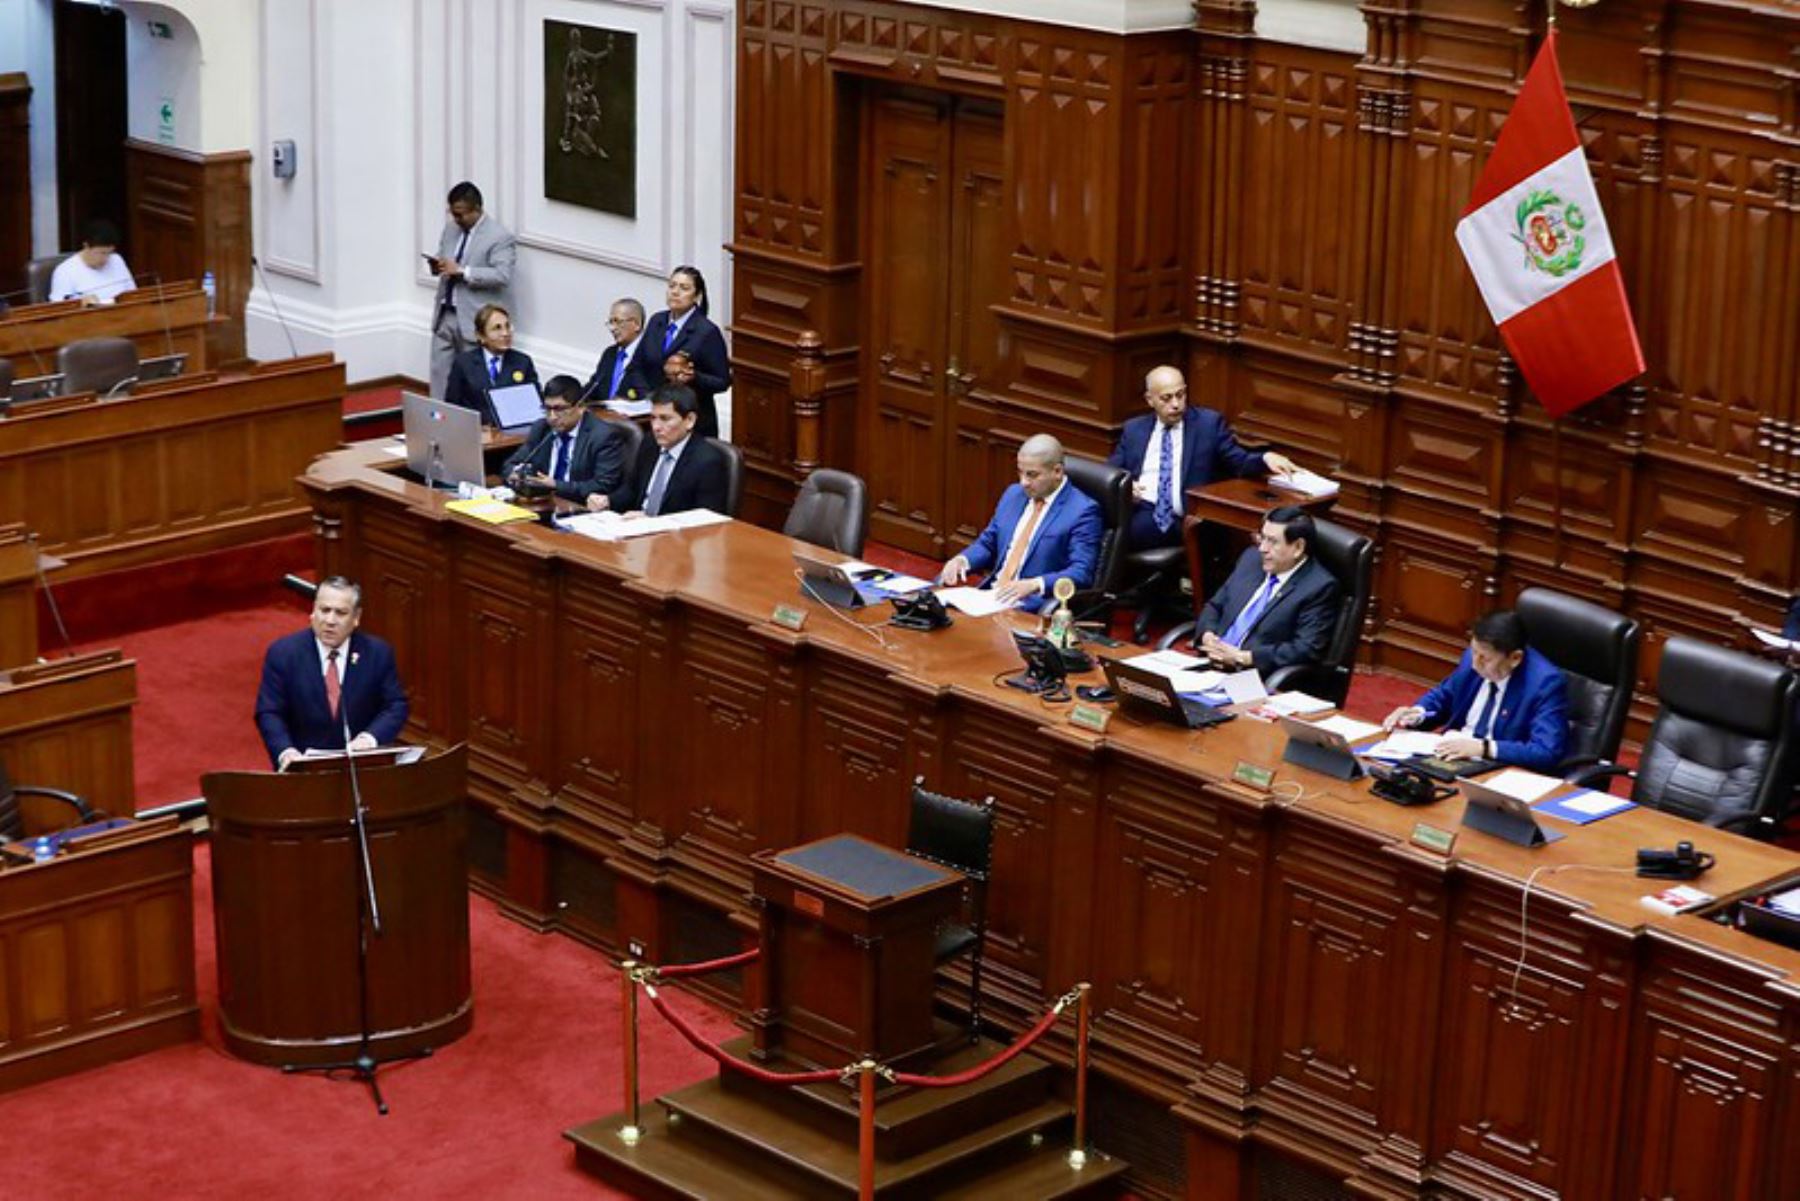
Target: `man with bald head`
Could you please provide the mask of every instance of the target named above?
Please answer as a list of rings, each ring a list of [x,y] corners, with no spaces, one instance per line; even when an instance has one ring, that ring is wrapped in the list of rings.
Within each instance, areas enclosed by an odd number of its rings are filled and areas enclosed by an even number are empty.
[[[1147,373],[1144,398],[1151,412],[1127,421],[1109,462],[1132,473],[1134,506],[1126,534],[1129,549],[1140,550],[1181,544],[1185,490],[1217,480],[1294,472],[1295,463],[1277,452],[1254,453],[1240,446],[1223,416],[1209,408],[1189,406],[1186,380],[1177,368],[1165,364]]]
[[[948,585],[962,584],[971,573],[988,573],[982,587],[993,587],[1002,598],[1034,613],[1046,603],[1059,579],[1070,578],[1079,589],[1093,584],[1104,529],[1098,505],[1065,477],[1063,446],[1049,434],[1036,434],[1022,443],[1016,459],[1019,481],[1004,491],[992,520],[969,548],[946,563],[939,580]]]

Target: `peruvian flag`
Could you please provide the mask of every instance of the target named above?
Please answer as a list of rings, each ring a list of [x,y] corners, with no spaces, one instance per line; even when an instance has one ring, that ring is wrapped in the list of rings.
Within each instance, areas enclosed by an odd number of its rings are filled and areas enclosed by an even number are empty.
[[[1532,66],[1456,229],[1456,238],[1507,347],[1534,392],[1552,415],[1564,415],[1643,371],[1644,362],[1607,226],[1568,104],[1555,52],[1555,30],[1551,30]]]

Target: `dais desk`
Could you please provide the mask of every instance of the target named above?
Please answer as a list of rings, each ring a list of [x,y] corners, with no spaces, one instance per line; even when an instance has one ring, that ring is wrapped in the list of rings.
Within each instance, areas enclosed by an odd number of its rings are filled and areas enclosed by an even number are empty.
[[[114,305],[85,305],[75,300],[16,307],[0,318],[0,356],[13,360],[16,379],[56,373],[59,348],[73,342],[94,337],[128,337],[136,344],[140,360],[175,353],[188,355],[184,372],[199,372],[208,368],[205,333],[208,322],[205,297],[197,280],[157,287],[149,286],[123,294]]]
[[[317,513],[322,567],[363,581],[369,628],[395,641],[420,736],[469,743],[474,880],[519,919],[664,963],[735,951],[754,935],[750,856],[844,831],[903,846],[910,781],[999,802],[985,987],[995,1021],[1017,1030],[1074,981],[1093,982],[1102,1115],[1096,1135],[1139,1165],[1134,1184],[1146,1194],[1230,1197],[1274,1155],[1334,1174],[1366,1196],[1800,1197],[1800,955],[1692,917],[1657,917],[1637,901],[1654,887],[1625,873],[1636,847],[1693,838],[1720,858],[1703,886],[1720,896],[1796,870],[1795,855],[1640,810],[1598,823],[1534,852],[1466,831],[1447,858],[1408,845],[1415,821],[1456,829],[1461,801],[1408,811],[1280,762],[1281,732],[1249,719],[1199,733],[1116,720],[1103,736],[1069,726],[1061,709],[992,683],[1018,666],[1006,619],[958,619],[943,633],[871,632],[798,598],[787,538],[739,523],[603,545],[535,525],[491,527],[445,512],[443,499],[380,470],[381,452],[359,446],[321,457],[302,480]],[[1275,768],[1276,794],[1261,794],[1230,781],[1239,760]],[[800,633],[770,623],[777,602],[812,611]],[[1521,897],[1530,881],[1527,957],[1519,964]]]

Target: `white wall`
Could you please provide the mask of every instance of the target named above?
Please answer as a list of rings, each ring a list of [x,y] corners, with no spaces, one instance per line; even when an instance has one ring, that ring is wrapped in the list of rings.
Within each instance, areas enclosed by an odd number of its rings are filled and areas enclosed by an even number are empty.
[[[128,87],[128,136],[142,141],[197,152],[202,151],[202,64],[199,34],[185,15],[161,4],[133,3],[120,5],[127,15],[125,38]],[[152,21],[169,32],[168,38],[151,35]],[[167,130],[163,127],[162,110],[166,102],[171,115]]]
[[[658,310],[668,267],[690,261],[706,273],[715,314],[729,313],[727,240],[730,229],[734,21],[731,0],[415,0],[410,4],[339,0],[264,0],[258,61],[260,128],[255,144],[256,240],[269,287],[252,293],[248,325],[252,356],[286,354],[274,300],[303,351],[330,349],[346,360],[351,380],[428,373],[428,330],[435,283],[417,256],[437,245],[448,187],[466,177],[482,188],[488,212],[519,235],[520,249],[514,292],[520,347],[539,361],[540,373],[588,374],[605,343],[604,312],[613,299],[634,295]],[[628,219],[542,198],[542,28],[546,18],[636,32],[638,54],[638,212]],[[275,138],[296,141],[298,178],[277,182],[268,170],[268,147]]]

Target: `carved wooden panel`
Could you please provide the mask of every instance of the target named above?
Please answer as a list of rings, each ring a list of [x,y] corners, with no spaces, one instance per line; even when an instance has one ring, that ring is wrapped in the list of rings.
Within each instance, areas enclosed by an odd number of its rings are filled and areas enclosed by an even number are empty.
[[[448,641],[446,589],[455,587],[435,529],[417,519],[377,508],[361,512],[353,536],[343,541],[346,557],[340,567],[363,588],[365,622],[369,630],[388,641],[394,647],[398,671],[408,688],[410,733],[427,731],[451,744],[463,737],[464,722],[460,705],[451,705],[452,675],[448,672],[427,669],[434,661],[455,667],[461,657],[440,654]]]
[[[804,741],[809,753],[794,776],[802,782],[796,839],[808,841],[844,831],[892,846],[905,846],[911,778],[907,773],[907,701],[890,687],[883,673],[815,657],[809,664]]]
[[[483,540],[459,548],[464,580],[454,595],[454,639],[465,665],[461,682],[464,693],[459,709],[468,716],[464,734],[472,761],[482,761],[485,774],[515,790],[525,787],[532,774],[529,747],[538,743],[534,732],[549,725],[548,693],[559,690],[546,687],[562,673],[543,653],[549,639],[533,637],[536,614],[543,608],[533,586],[540,577],[531,558],[510,552],[506,544]]]
[[[558,596],[551,670],[563,684],[555,690],[554,716],[556,773],[568,800],[591,806],[616,824],[633,818],[637,757],[636,716],[645,712],[638,693],[639,670],[637,613],[633,605],[611,589],[574,583],[571,576]]]
[[[216,362],[228,362],[244,355],[244,309],[252,282],[250,155],[248,147],[223,153],[201,155],[130,139],[126,144],[128,207],[127,232],[133,269],[141,283],[147,276],[167,282],[199,279],[206,270],[214,274],[217,286],[217,314],[222,320],[207,331]]]

